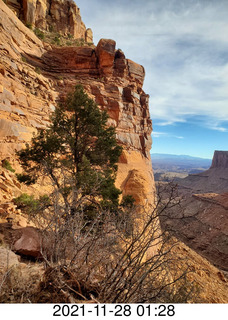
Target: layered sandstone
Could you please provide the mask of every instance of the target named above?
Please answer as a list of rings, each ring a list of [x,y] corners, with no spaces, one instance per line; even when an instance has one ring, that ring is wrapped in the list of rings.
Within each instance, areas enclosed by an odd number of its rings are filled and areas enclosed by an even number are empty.
[[[1,0],[0,5],[0,15],[1,19],[0,28],[0,121],[0,160],[8,158],[17,170],[17,164],[15,160],[15,151],[23,147],[25,143],[30,141],[33,134],[40,128],[45,128],[49,123],[49,116],[54,110],[59,100],[77,84],[82,84],[89,95],[95,99],[99,107],[108,111],[110,118],[109,124],[116,127],[117,139],[124,149],[123,153],[120,159],[117,181],[117,185],[123,190],[123,194],[132,194],[140,204],[152,204],[154,200],[154,182],[150,159],[151,137],[152,126],[149,114],[148,96],[142,89],[145,73],[143,67],[126,58],[123,52],[115,49],[115,41],[102,39],[95,49],[90,47],[52,47],[41,42],[22,22],[18,20],[10,9]],[[5,197],[8,195],[2,190]]]
[[[80,10],[73,0],[5,0],[5,2],[21,20],[25,22],[29,26],[38,28],[42,30],[47,31],[56,32],[65,35],[70,35],[75,39],[79,38],[83,39],[87,42],[93,42],[93,35],[91,29],[87,29],[81,18]]]

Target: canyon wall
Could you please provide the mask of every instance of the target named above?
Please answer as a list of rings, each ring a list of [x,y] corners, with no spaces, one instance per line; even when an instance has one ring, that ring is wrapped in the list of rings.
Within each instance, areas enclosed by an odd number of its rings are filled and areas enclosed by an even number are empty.
[[[110,117],[109,124],[116,126],[117,138],[124,149],[119,161],[118,167],[117,186],[121,188],[124,194],[133,194],[138,204],[153,204],[155,189],[150,157],[152,124],[149,116],[148,95],[142,90],[145,72],[143,67],[126,58],[123,52],[115,49],[115,41],[102,38],[96,47],[85,46],[81,47],[57,47],[41,42],[30,29],[26,27],[4,3],[0,0],[0,135],[0,160],[9,159],[17,170],[17,164],[14,151],[20,149],[31,140],[33,134],[40,128],[45,128],[49,123],[49,117],[60,100],[79,83],[83,85],[87,93],[93,98],[101,108],[107,110]],[[0,171],[0,185],[6,185],[7,180]],[[8,197],[8,193],[1,189],[3,196]]]
[[[38,28],[44,31],[49,31],[59,33],[65,35],[70,35],[75,39],[79,38],[83,39],[87,42],[93,42],[93,36],[91,28],[86,29],[86,27],[81,18],[80,10],[73,0],[5,0],[5,3],[10,7],[20,20],[22,20],[27,26],[34,27]]]

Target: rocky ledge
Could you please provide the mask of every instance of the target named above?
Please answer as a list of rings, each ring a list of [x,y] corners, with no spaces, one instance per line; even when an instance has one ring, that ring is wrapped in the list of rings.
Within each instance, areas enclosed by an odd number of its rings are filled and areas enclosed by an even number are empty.
[[[152,123],[149,113],[149,96],[142,90],[145,73],[144,67],[126,58],[123,52],[115,48],[115,41],[108,39],[101,39],[96,47],[58,47],[49,45],[39,40],[30,29],[25,26],[4,3],[0,0],[0,14],[1,18],[0,33],[0,160],[8,159],[17,170],[15,151],[23,147],[25,143],[31,140],[33,133],[49,125],[49,117],[57,104],[67,92],[71,91],[76,84],[82,84],[87,92],[97,103],[103,109],[107,110],[110,117],[109,124],[116,127],[117,139],[124,149],[118,165],[117,186],[123,190],[123,194],[127,193],[133,195],[138,203],[145,204],[154,202],[154,182],[150,156]],[[8,194],[3,191],[4,197],[9,198]]]

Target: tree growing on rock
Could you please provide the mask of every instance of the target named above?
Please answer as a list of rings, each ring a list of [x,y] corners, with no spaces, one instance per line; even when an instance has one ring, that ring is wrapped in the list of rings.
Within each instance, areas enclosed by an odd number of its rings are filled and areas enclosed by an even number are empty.
[[[51,180],[54,187],[58,192],[64,203],[65,216],[73,213],[83,207],[83,213],[91,216],[101,208],[114,210],[118,206],[119,200],[120,190],[116,188],[114,184],[116,176],[117,166],[116,164],[123,149],[117,143],[115,136],[115,128],[107,126],[108,115],[105,111],[101,111],[96,104],[84,91],[82,85],[77,85],[74,91],[68,95],[64,102],[57,107],[51,118],[51,124],[49,128],[42,130],[32,139],[32,143],[18,153],[23,167],[26,172],[26,178],[28,182],[34,182],[42,175],[48,176]]]

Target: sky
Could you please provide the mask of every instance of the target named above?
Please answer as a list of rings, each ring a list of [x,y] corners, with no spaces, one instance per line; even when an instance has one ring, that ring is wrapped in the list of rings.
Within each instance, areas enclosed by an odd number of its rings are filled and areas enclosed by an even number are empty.
[[[160,153],[183,154],[211,159],[215,150],[228,150],[228,0],[105,0],[75,0],[81,11],[82,19],[88,28],[93,29],[95,46],[101,38],[112,39],[116,41],[116,48],[122,49],[126,57],[144,66],[146,71],[146,75],[143,90],[150,95],[150,113],[153,124],[153,140],[152,153]]]

